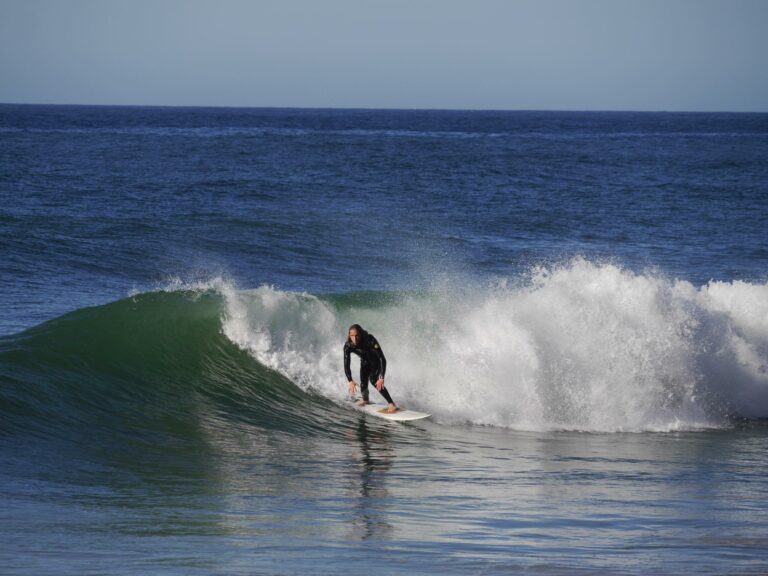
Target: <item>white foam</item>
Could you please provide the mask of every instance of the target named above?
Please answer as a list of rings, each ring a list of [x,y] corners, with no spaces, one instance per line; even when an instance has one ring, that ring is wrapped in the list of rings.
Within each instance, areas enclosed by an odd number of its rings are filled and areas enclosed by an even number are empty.
[[[305,293],[282,292],[266,285],[254,290],[238,291],[231,286],[225,286],[221,291],[225,298],[227,309],[223,324],[223,333],[235,344],[251,353],[262,364],[283,374],[304,389],[314,389],[331,397],[341,398],[343,394],[339,382],[339,347],[335,346],[343,334],[336,317],[330,306],[316,297]]]
[[[309,294],[285,292],[267,286],[241,292],[226,284],[218,286],[228,305],[222,328],[226,336],[265,365],[279,371],[304,388],[311,387],[332,398],[342,398],[347,387],[342,369],[342,348],[347,325],[358,322],[377,336],[388,356],[387,385],[398,403],[429,412],[444,423],[471,423],[533,430],[566,429],[597,431],[679,430],[723,425],[725,415],[768,416],[768,284],[712,282],[698,289],[684,281],[673,281],[654,274],[635,274],[617,266],[578,259],[560,267],[535,269],[524,286],[497,285],[471,289],[443,289],[432,295],[401,297],[396,304],[336,310],[329,303]]]

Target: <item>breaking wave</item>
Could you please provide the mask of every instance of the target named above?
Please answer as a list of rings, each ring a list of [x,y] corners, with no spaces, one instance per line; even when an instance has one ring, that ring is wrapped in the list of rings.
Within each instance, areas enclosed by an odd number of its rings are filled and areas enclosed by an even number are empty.
[[[140,294],[103,306],[79,310],[16,335],[0,339],[1,429],[12,434],[20,430],[51,434],[98,426],[129,437],[157,433],[182,437],[203,433],[214,421],[220,427],[246,425],[299,433],[332,433],[350,424],[358,416],[344,407],[346,384],[342,369],[342,345],[348,325],[358,322],[378,337],[388,358],[387,384],[398,404],[431,413],[440,425],[478,424],[524,430],[633,431],[665,431],[727,426],[736,418],[768,417],[768,284],[714,281],[699,287],[651,273],[639,274],[608,264],[578,259],[559,266],[532,269],[526,277],[484,285],[444,286],[427,293],[402,292],[317,295],[284,291],[268,286],[243,291],[222,280],[190,286],[175,284],[155,293]]]

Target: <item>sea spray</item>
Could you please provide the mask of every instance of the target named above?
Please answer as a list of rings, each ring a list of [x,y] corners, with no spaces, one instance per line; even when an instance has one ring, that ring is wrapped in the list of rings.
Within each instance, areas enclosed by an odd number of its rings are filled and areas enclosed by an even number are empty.
[[[690,283],[651,273],[638,274],[614,265],[576,259],[564,265],[532,269],[528,282],[511,284],[499,282],[483,287],[446,289],[430,294],[403,293],[366,304],[348,304],[349,299],[285,292],[266,286],[251,291],[224,290],[227,304],[223,327],[224,334],[267,366],[282,373],[304,389],[311,388],[338,401],[344,397],[345,388],[341,365],[341,349],[347,325],[357,321],[377,335],[389,359],[388,385],[398,402],[429,411],[444,423],[468,423],[537,430],[564,429],[595,431],[677,430],[723,425],[730,416],[764,416],[768,414],[768,377],[765,366],[768,319],[764,309],[768,294],[767,285],[740,283],[711,283],[697,290]]]
[[[710,282],[695,294],[695,301],[700,312],[700,328],[696,336],[700,346],[697,362],[704,377],[703,383],[729,411],[744,417],[768,417],[768,284],[755,284],[739,281],[729,282]]]
[[[285,375],[304,389],[318,389],[332,396],[338,387],[338,354],[334,354],[333,342],[343,334],[336,315],[329,305],[318,298],[309,294],[284,292],[269,286],[263,286],[255,290],[239,291],[227,285],[222,291],[227,303],[226,315],[223,320],[223,332],[233,342],[250,353],[262,364]]]

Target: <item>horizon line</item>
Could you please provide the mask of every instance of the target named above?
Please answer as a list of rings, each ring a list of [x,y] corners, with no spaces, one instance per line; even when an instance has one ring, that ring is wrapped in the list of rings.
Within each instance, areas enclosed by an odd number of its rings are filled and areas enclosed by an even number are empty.
[[[642,114],[646,113],[667,114],[768,114],[768,110],[703,110],[651,109],[643,110],[633,109],[549,108],[448,108],[424,107],[403,107],[389,106],[381,107],[359,106],[287,106],[265,105],[220,105],[188,104],[163,104],[63,103],[27,102],[0,102],[0,106],[30,106],[89,107],[156,108],[209,109],[244,109],[273,110],[307,110],[330,111],[390,111],[413,112],[507,112],[534,113],[546,112],[561,113],[623,113]]]

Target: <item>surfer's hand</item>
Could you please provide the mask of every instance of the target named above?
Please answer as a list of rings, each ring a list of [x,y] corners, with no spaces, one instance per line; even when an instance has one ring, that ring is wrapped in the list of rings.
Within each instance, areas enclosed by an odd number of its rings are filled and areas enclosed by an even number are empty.
[[[357,385],[355,381],[350,381],[349,384],[349,393],[354,395]]]
[[[375,385],[377,390],[380,391],[384,388],[385,383],[383,378],[380,378],[376,383]]]

